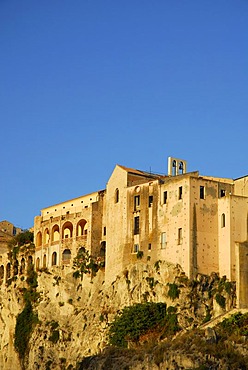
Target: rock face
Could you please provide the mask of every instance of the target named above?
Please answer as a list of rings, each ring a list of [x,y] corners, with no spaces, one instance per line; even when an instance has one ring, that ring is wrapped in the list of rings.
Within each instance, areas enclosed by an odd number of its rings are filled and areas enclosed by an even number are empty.
[[[231,284],[225,291],[225,280],[220,280],[215,274],[210,277],[200,276],[193,282],[189,281],[179,266],[174,265],[159,261],[153,265],[145,264],[140,261],[122,271],[113,283],[107,286],[104,282],[104,271],[99,270],[95,277],[84,275],[83,280],[74,278],[70,269],[57,267],[48,272],[38,272],[38,284],[37,291],[40,295],[33,308],[38,315],[39,322],[35,326],[30,339],[25,359],[21,362],[14,347],[14,338],[17,315],[22,311],[24,306],[22,289],[27,283],[23,280],[13,281],[8,287],[1,285],[0,300],[0,370],[23,370],[76,369],[84,358],[100,353],[107,345],[108,326],[118,312],[125,306],[140,302],[164,302],[169,306],[177,306],[179,325],[184,329],[189,329],[231,308],[235,303],[234,299],[235,293]],[[177,369],[176,364],[180,363],[181,368],[193,368],[192,360],[184,356],[179,362],[180,354],[174,354],[174,358],[168,358],[166,367],[153,366],[148,358],[143,358],[132,369]],[[218,291],[223,298],[226,306],[220,307],[213,293]],[[213,339],[213,333],[208,335]],[[101,367],[91,367],[97,369]]]

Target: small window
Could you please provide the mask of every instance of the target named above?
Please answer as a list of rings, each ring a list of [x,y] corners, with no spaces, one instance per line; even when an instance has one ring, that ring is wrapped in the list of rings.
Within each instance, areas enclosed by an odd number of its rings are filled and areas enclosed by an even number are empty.
[[[134,196],[134,210],[135,210],[139,209],[140,203],[140,197],[141,196],[138,195]]]
[[[152,247],[151,243],[149,243],[148,246],[148,251],[151,251]]]
[[[200,186],[200,199],[205,199],[205,187],[204,186]]]
[[[166,234],[167,233],[163,232],[161,234],[161,249],[165,249],[166,247]]]
[[[67,211],[66,214],[69,215],[69,213],[71,212]]]
[[[139,244],[134,244],[133,253],[138,253],[139,249]]]
[[[151,207],[153,203],[153,196],[149,196],[149,207]]]
[[[224,228],[225,226],[225,216],[224,212],[221,216],[221,227]]]
[[[182,243],[182,228],[179,228],[178,231],[178,245],[181,245]]]
[[[119,201],[119,191],[118,187],[115,191],[115,203],[118,203]]]
[[[221,189],[220,192],[220,197],[224,197],[226,194],[226,190],[225,189]]]
[[[135,235],[139,234],[139,216],[135,217],[134,218],[134,233]]]
[[[166,204],[167,202],[167,191],[164,191],[163,196],[163,204]]]
[[[106,236],[106,227],[104,227],[103,230],[103,235]]]
[[[182,195],[183,189],[181,185],[179,188],[179,192],[178,199],[181,200],[182,199]]]

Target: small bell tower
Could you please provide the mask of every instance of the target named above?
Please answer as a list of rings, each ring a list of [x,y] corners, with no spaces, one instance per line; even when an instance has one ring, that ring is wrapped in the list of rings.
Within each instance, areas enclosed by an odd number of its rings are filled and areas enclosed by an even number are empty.
[[[168,176],[175,176],[179,175],[184,174],[187,172],[187,162],[184,160],[176,158],[170,157],[168,157]]]

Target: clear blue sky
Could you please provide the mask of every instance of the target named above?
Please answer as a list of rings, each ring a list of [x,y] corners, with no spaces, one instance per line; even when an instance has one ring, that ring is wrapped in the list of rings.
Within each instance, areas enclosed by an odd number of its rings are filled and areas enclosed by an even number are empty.
[[[199,170],[201,174],[234,178],[248,174],[247,152],[248,130],[248,0],[242,0],[141,0],[72,0],[41,0],[0,0],[0,120],[1,126],[0,161],[0,221],[5,219],[25,229],[33,225],[33,219],[44,207],[104,188],[116,163],[139,169],[167,173],[167,157],[172,156],[187,159],[189,171]]]

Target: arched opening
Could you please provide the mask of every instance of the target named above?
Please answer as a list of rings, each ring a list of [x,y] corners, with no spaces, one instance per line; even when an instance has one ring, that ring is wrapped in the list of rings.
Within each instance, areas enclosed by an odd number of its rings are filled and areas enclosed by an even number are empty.
[[[11,266],[9,262],[6,266],[6,281],[10,278],[11,274]]]
[[[83,236],[84,234],[85,228],[86,230],[85,226],[87,222],[87,221],[83,219],[81,220],[77,223],[77,236]]]
[[[224,212],[221,216],[221,227],[224,228],[225,226],[225,222],[226,224],[225,219],[225,215]]]
[[[14,276],[18,275],[18,260],[15,260],[13,266],[13,274]]]
[[[33,257],[32,256],[28,256],[28,266],[32,265],[33,263]]]
[[[116,188],[115,193],[115,203],[118,203],[119,201],[119,190],[120,189]]]
[[[44,244],[48,244],[49,242],[49,232],[48,228],[46,228],[44,234]]]
[[[72,236],[73,231],[73,227],[72,223],[68,221],[69,222],[65,222],[64,226],[63,224],[62,233],[62,238],[64,239],[73,237]]]
[[[58,253],[54,252],[52,254],[52,266],[57,265],[57,254]]]
[[[4,276],[4,267],[2,264],[0,267],[0,286],[3,282]]]
[[[65,249],[62,254],[62,259],[63,263],[69,263],[71,258],[71,251],[69,249]]]
[[[25,261],[24,256],[21,260],[20,271],[20,275],[24,274],[25,272]]]
[[[39,231],[36,236],[36,246],[39,247],[42,245],[42,235],[40,231]]]
[[[60,238],[59,227],[57,224],[53,226],[52,231],[52,242],[59,241]]]
[[[47,258],[46,253],[43,257],[43,268],[46,268],[47,266]]]
[[[78,250],[78,254],[82,254],[86,252],[85,247],[80,247]]]
[[[36,260],[36,270],[37,272],[40,268],[40,260],[39,256]]]

